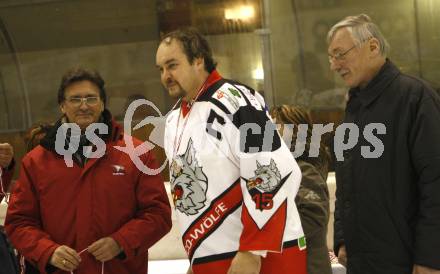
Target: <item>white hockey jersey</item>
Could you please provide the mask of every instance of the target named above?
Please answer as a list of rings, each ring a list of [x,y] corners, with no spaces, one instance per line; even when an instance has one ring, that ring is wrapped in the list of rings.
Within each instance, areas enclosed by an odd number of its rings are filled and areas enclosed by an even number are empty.
[[[165,151],[170,164],[170,180],[173,199],[184,246],[192,263],[208,262],[229,257],[240,251],[266,250],[270,252],[281,252],[283,247],[299,244],[300,248],[305,245],[299,216],[295,203],[295,197],[300,183],[301,173],[291,153],[280,137],[268,114],[263,98],[253,90],[239,83],[221,78],[215,70],[207,80],[207,86],[189,111],[184,103],[172,111],[167,118],[165,133]]]

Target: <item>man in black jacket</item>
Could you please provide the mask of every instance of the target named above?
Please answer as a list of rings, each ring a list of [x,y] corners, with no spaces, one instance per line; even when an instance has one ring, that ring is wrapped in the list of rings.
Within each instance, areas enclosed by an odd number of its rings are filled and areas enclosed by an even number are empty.
[[[351,149],[345,150],[336,165],[336,175],[337,183],[335,219],[335,250],[340,260],[346,263],[349,274],[411,274],[440,273],[440,99],[433,89],[421,80],[401,73],[397,67],[387,58],[388,44],[378,28],[367,15],[361,15],[347,17],[332,27],[328,34],[328,52],[331,69],[340,75],[350,89],[344,123],[354,123],[359,128],[359,138],[355,138],[357,142]],[[364,133],[372,126],[377,128],[372,137]],[[373,140],[381,145],[371,145]],[[345,137],[345,145],[349,141]]]

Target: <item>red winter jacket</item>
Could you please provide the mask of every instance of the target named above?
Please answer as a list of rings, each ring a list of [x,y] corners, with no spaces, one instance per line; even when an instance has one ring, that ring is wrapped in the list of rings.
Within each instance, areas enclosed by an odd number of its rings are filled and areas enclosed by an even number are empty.
[[[23,158],[20,175],[13,191],[5,222],[6,231],[12,243],[25,258],[37,267],[42,274],[47,272],[51,255],[58,246],[66,245],[80,252],[94,242],[104,237],[113,237],[123,249],[124,253],[105,263],[105,274],[147,274],[148,249],[171,229],[171,211],[161,175],[152,176],[147,175],[137,169],[127,154],[114,148],[114,146],[126,147],[119,125],[113,123],[111,132],[106,141],[106,151],[104,156],[98,159],[89,159],[83,167],[74,162],[73,167],[67,167],[63,157],[54,151],[54,146],[57,124],[54,132],[49,132],[43,142]],[[81,264],[74,273],[95,274],[101,273],[101,263],[87,252],[81,254]],[[143,163],[150,167],[156,166],[153,154],[148,152],[140,156]],[[140,145],[140,141],[133,138],[135,146]],[[67,273],[59,270],[54,273]]]

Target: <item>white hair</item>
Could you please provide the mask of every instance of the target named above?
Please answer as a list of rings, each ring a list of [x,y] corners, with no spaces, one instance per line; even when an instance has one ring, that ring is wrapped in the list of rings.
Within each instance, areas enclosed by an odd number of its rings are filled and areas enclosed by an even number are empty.
[[[329,44],[333,39],[337,31],[341,29],[346,28],[352,36],[358,46],[372,38],[376,38],[379,42],[380,46],[380,52],[382,56],[386,57],[390,49],[390,47],[387,41],[376,24],[374,24],[368,15],[364,14],[361,14],[353,16],[349,16],[345,18],[333,26],[330,30],[327,35],[327,43]]]

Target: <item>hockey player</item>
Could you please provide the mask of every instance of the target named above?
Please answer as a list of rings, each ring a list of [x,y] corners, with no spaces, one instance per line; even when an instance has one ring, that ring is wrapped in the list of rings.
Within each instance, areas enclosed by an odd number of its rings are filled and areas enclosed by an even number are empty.
[[[205,39],[195,29],[181,29],[168,34],[162,40],[157,50],[156,63],[161,75],[161,80],[171,97],[180,99],[167,118],[165,133],[165,149],[170,165],[170,182],[175,208],[178,218],[183,244],[191,263],[188,273],[201,274],[243,274],[272,273],[281,274],[306,273],[305,239],[294,200],[300,183],[301,173],[287,146],[283,143],[269,117],[263,98],[252,89],[235,81],[223,79],[216,70],[210,47]]]

